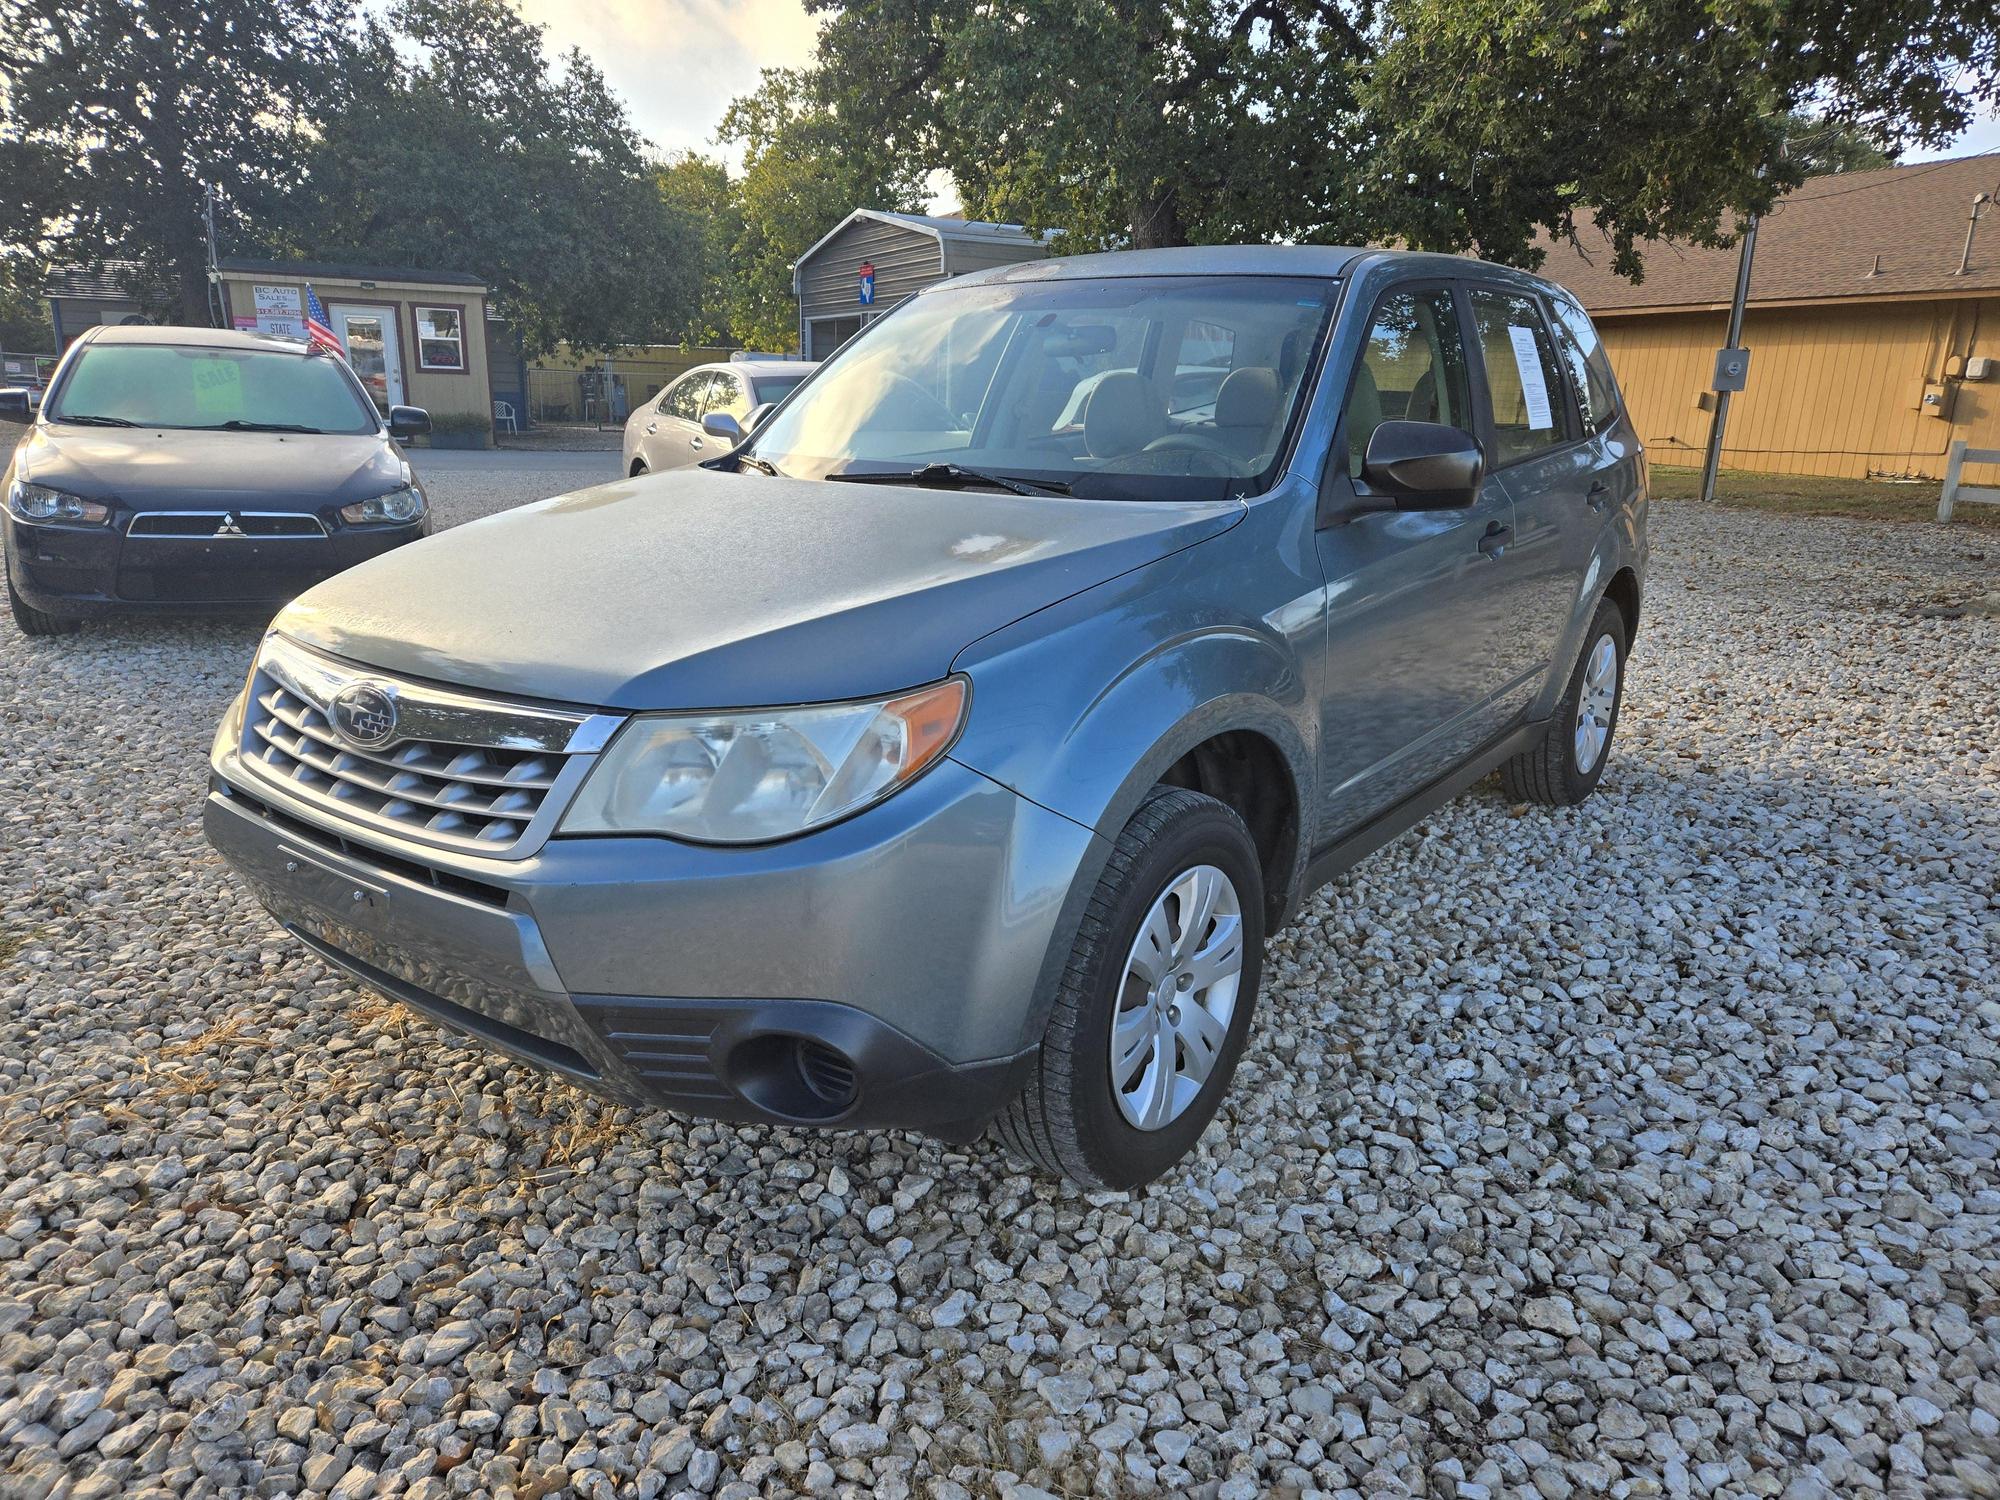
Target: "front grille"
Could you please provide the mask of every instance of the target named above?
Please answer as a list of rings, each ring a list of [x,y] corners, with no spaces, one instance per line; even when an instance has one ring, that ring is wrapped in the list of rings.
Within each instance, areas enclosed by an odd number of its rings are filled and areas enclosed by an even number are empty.
[[[328,533],[317,515],[306,513],[220,512],[158,512],[136,515],[128,531],[129,537],[198,540],[321,538]]]
[[[274,682],[257,696],[254,731],[264,744],[258,758],[301,788],[386,821],[439,836],[504,847],[515,844],[539,810],[559,768],[562,756],[456,746],[412,740],[380,753],[355,749],[345,744],[321,710]]]
[[[540,843],[615,720],[472,697],[397,679],[318,656],[272,636],[259,659],[245,712],[242,754],[262,779],[335,819],[441,847],[489,855],[518,857]],[[398,731],[381,746],[359,744],[339,730],[329,708],[342,690],[363,683],[395,703]]]

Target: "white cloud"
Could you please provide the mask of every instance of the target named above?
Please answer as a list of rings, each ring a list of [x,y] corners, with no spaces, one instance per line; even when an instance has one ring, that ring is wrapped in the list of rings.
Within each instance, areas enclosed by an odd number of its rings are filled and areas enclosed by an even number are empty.
[[[524,17],[546,28],[546,44],[553,55],[577,46],[594,61],[629,107],[637,127],[664,151],[692,149],[737,159],[734,150],[723,154],[712,138],[729,100],[754,88],[761,68],[798,65],[809,59],[818,22],[805,13],[801,0],[518,0]]]

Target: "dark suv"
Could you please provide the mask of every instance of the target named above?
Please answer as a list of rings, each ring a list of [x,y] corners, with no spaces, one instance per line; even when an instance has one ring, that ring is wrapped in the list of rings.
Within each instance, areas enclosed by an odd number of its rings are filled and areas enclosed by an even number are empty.
[[[723,460],[603,486],[438,535],[321,584],[281,613],[215,743],[208,834],[300,941],[365,982],[481,1040],[615,1096],[727,1119],[832,1126],[907,1125],[962,1139],[991,1124],[1023,1156],[1084,1183],[1134,1186],[1171,1167],[1216,1112],[1253,1021],[1264,939],[1319,885],[1495,769],[1515,797],[1563,805],[1590,795],[1607,762],[1645,566],[1646,467],[1594,329],[1572,298],[1536,277],[1462,259],[1317,247],[1243,247],[1128,253],[1014,265],[932,288],[868,327]]]

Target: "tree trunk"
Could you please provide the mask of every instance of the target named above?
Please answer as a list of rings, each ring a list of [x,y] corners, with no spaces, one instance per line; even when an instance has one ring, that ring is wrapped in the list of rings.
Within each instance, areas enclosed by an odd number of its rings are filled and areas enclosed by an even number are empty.
[[[217,321],[211,305],[206,266],[206,246],[198,239],[192,239],[181,248],[176,267],[176,280],[179,306],[178,321],[185,326],[205,327]]]
[[[1131,212],[1131,244],[1134,250],[1178,246],[1188,243],[1178,212],[1177,196],[1172,188],[1165,188],[1136,199]]]

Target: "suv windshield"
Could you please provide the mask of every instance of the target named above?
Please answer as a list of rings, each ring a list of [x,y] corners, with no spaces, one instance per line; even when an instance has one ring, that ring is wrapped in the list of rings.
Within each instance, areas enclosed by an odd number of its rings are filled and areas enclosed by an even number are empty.
[[[362,434],[378,431],[377,415],[333,357],[267,350],[157,344],[98,343],[85,347],[65,376],[45,420],[134,426],[256,431],[267,430]]]
[[[1335,286],[1332,281],[1241,276],[1114,278],[949,288],[916,297],[856,339],[748,445],[747,457],[794,477],[910,473],[938,464],[1101,498],[1209,499],[1260,492],[1274,480],[1328,318]]]

